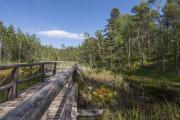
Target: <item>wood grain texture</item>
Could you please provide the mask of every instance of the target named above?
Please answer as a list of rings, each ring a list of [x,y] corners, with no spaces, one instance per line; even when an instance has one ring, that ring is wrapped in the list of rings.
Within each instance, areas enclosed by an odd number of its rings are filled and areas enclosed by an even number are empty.
[[[55,80],[50,83],[46,86],[40,90],[33,96],[29,98],[29,99],[25,101],[21,104],[16,107],[16,108],[9,112],[4,116],[1,118],[4,120],[37,120],[41,118],[41,117],[47,109],[56,96],[61,90],[66,83],[70,77],[74,72],[75,68],[76,70],[76,65],[73,66],[63,73],[64,74],[54,76],[54,78]]]

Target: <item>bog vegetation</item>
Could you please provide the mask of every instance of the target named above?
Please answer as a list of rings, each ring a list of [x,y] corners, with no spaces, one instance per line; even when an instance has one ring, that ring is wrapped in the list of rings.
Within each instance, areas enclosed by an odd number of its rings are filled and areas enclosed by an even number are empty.
[[[104,70],[99,71],[99,69],[93,69],[85,67],[84,70],[87,78],[86,82],[79,82],[79,86],[81,86],[79,89],[79,97],[78,102],[79,108],[87,109],[96,107],[97,108],[101,108],[106,110],[103,116],[94,118],[92,119],[103,120],[176,120],[180,119],[180,107],[179,109],[180,86],[173,83],[168,83],[157,80],[158,81],[146,79],[132,79],[134,78],[129,79],[126,75],[122,74],[116,74],[110,71]],[[85,120],[88,118],[80,118]]]

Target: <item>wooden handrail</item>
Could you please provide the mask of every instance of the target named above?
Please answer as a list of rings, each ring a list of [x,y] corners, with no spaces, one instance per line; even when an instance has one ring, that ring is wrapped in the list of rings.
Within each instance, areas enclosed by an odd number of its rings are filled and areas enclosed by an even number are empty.
[[[0,70],[13,69],[11,68],[22,67],[28,67],[40,65],[47,64],[51,64],[59,62],[57,61],[58,62],[52,61],[54,62],[44,62],[30,63],[22,63],[14,64],[4,65],[0,65]]]
[[[64,74],[61,74],[57,77],[55,77],[55,80],[54,80],[40,90],[33,96],[28,99],[21,104],[20,105],[9,112],[4,116],[0,119],[6,120],[10,120],[14,119],[19,120],[37,120],[41,118],[49,106],[57,95],[62,89],[64,86],[68,81],[73,82],[73,77],[74,72],[77,68],[76,64],[66,71],[65,72]],[[73,94],[75,90],[73,88]],[[73,105],[69,106],[70,107]],[[72,93],[71,94],[72,96]]]
[[[0,119],[5,120],[36,120],[53,119],[72,120],[77,119],[77,117],[97,117],[101,116],[104,112],[104,110],[102,109],[90,109],[84,110],[86,109],[77,110],[78,85],[78,80],[82,80],[85,84],[87,82],[86,75],[85,77],[83,70],[76,63],[73,65],[68,67],[68,69],[56,72],[57,62],[51,64],[53,65],[53,74],[57,74],[55,76],[47,78],[47,81],[43,84],[45,85],[38,85],[42,87],[39,87],[31,88],[27,95],[26,91],[25,94],[14,101],[10,102],[8,102],[2,105],[1,109],[4,109],[3,113]],[[16,85],[23,82],[28,81],[33,78],[40,76],[45,73],[44,70],[46,64],[42,63],[44,64],[38,64],[39,67],[41,71],[39,74],[39,70],[35,70],[38,72],[31,73],[33,72],[31,70],[29,77],[24,79],[25,80],[19,80],[19,67],[14,67],[11,73],[11,74],[8,79],[12,79],[11,83],[0,87],[0,91],[5,89],[4,88],[10,89],[9,90],[7,98],[9,98],[8,99],[15,96],[16,94]],[[17,100],[23,97],[24,99]],[[29,68],[32,69],[31,65]],[[93,91],[88,91],[91,92]]]
[[[8,77],[8,81],[11,83],[2,86],[0,87],[0,91],[6,90],[8,91],[6,96],[6,100],[10,100],[14,98],[15,97],[17,97],[17,84],[28,81],[28,80],[32,80],[33,78],[41,76],[42,77],[41,79],[43,80],[41,80],[43,83],[45,76],[46,72],[45,69],[45,65],[52,64],[53,66],[52,72],[54,76],[56,74],[57,64],[57,63],[61,63],[61,61],[51,61],[49,62],[45,62],[29,63],[24,63],[14,64],[4,65],[0,65],[0,70],[3,70],[12,69],[12,71],[9,78]],[[40,72],[41,73],[34,74],[30,73],[30,74],[31,75],[26,78],[22,80],[19,80],[19,68],[25,67],[29,67],[32,68],[34,66],[39,66]]]
[[[4,91],[2,90],[10,88],[13,86],[13,83],[10,83],[6,85],[0,87],[0,91]]]

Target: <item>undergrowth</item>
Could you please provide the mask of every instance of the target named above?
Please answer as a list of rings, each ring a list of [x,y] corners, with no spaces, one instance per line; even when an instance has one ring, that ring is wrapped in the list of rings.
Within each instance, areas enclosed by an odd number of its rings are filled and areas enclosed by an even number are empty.
[[[179,101],[180,97],[180,85],[174,82],[158,80],[156,79],[145,77],[136,77],[134,74],[134,77],[130,76],[127,74],[114,73],[109,71],[86,68],[82,68],[85,72],[87,79],[86,83],[83,83],[83,89],[80,89],[79,96],[80,102],[78,103],[80,108],[95,108],[93,107],[103,108],[105,111],[103,116],[92,119],[103,120],[180,120],[180,105]]]

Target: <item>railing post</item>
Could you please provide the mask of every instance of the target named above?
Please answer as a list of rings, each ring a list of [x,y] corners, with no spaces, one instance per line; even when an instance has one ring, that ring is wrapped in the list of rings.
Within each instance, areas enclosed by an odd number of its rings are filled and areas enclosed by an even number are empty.
[[[29,67],[30,71],[30,74],[29,75],[31,76],[33,72],[32,71],[32,66]]]
[[[13,82],[14,82],[13,88],[13,92],[12,96],[13,98],[17,97],[17,82],[19,79],[19,67],[17,67],[15,71],[16,71],[15,74]]]
[[[56,61],[54,64],[53,71],[53,75],[57,74],[56,73],[57,65]]]
[[[43,62],[41,66],[42,79],[41,81],[44,82],[45,76],[45,68],[44,70],[45,67]]]
[[[15,67],[17,68],[14,68],[11,74],[11,83],[13,84],[12,89],[11,87],[8,91],[6,100],[10,100],[16,97],[17,97],[17,81],[19,78],[19,67]]]
[[[77,72],[78,66],[76,62],[75,67],[75,69],[73,75],[73,81],[76,82],[77,82],[78,76],[78,70]]]

